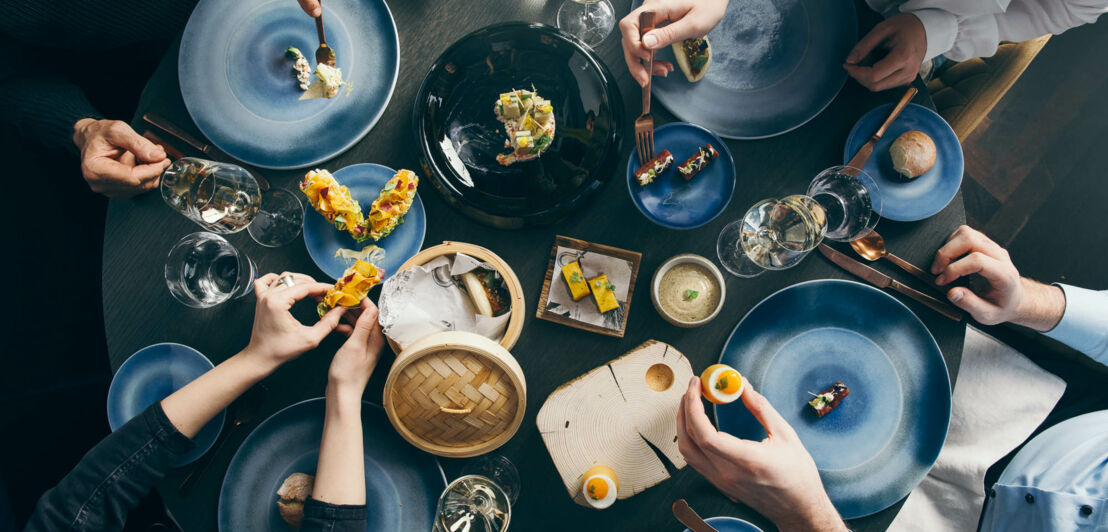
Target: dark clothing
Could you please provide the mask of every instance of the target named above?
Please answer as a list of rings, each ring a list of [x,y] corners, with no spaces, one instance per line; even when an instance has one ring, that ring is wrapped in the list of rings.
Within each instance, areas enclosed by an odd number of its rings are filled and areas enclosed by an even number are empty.
[[[159,403],[155,403],[97,444],[59,484],[43,495],[26,527],[25,532],[51,532],[71,530],[90,531],[121,530],[129,510],[154,487],[179,458],[192,448],[193,442],[178,431],[166,416]],[[305,516],[301,531],[359,532],[365,530],[366,506],[335,505],[309,500],[305,507]]]

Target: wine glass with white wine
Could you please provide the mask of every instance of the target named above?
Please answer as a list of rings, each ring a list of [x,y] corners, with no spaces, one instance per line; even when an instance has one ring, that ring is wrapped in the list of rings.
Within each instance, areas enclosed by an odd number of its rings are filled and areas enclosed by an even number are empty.
[[[609,0],[565,0],[558,10],[557,17],[557,24],[558,28],[573,35],[590,47],[594,47],[600,44],[610,33],[616,24],[614,10]]]
[[[880,199],[876,182],[861,170],[844,166],[836,166],[825,170],[814,178],[805,194],[765,199],[752,206],[742,218],[725,226],[717,241],[717,255],[725,269],[738,277],[754,277],[768,270],[783,270],[796,265],[825,238],[837,241],[851,241],[871,233],[879,219]]]
[[[476,475],[465,475],[451,482],[440,497],[437,508],[433,532],[506,532],[510,521],[511,505],[507,495],[497,483],[484,476]]]

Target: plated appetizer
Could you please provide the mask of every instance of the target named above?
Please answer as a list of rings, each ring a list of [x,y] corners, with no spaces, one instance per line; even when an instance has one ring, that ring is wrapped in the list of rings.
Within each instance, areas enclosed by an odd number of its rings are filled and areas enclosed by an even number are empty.
[[[370,231],[366,228],[364,218],[359,204],[352,196],[347,187],[340,185],[331,173],[327,170],[315,169],[308,172],[300,185],[300,189],[306,196],[314,209],[335,225],[337,229],[348,232],[358,242],[362,242],[370,238]]]
[[[416,194],[419,180],[415,173],[409,170],[401,169],[388,181],[379,193],[378,198],[372,203],[370,211],[364,222],[369,236],[376,240],[384,238],[403,222],[403,217],[409,210]]]
[[[821,418],[838,406],[844,398],[850,394],[849,389],[840,381],[819,394],[814,396],[808,403],[820,418]]]
[[[312,72],[308,61],[298,48],[294,47],[289,47],[285,52],[286,56],[295,61],[292,69],[298,83],[300,90],[305,91],[310,87]]]
[[[663,173],[673,164],[674,159],[671,153],[667,150],[663,150],[655,158],[647,162],[633,173],[640,186],[646,186]]]
[[[598,509],[604,509],[609,507],[616,501],[618,494],[618,477],[612,468],[601,465],[597,465],[590,468],[584,473],[581,490],[587,503],[592,507]]]
[[[701,387],[704,397],[710,402],[717,404],[728,404],[740,398],[744,389],[744,381],[741,375],[733,368],[724,364],[714,364],[705,369],[701,376]]]
[[[594,300],[600,313],[605,313],[619,308],[619,303],[614,294],[615,286],[611,284],[606,274],[602,273],[600,275],[588,280],[589,287],[594,297]]]
[[[357,260],[325,295],[316,308],[320,317],[336,306],[353,307],[359,305],[373,287],[380,283],[384,277],[385,272],[373,264],[365,261]]]
[[[686,181],[690,180],[719,156],[718,152],[710,143],[699,148],[695,154],[677,167],[678,172],[683,176]]]
[[[585,278],[581,267],[579,261],[574,261],[565,265],[560,269],[568,291],[573,301],[578,301],[587,296],[590,292],[588,284]]]
[[[494,114],[504,125],[508,137],[503,147],[512,149],[511,154],[497,154],[497,161],[502,165],[508,165],[537,158],[548,148],[554,139],[555,129],[555,121],[551,102],[540,97],[532,86],[532,90],[518,89],[500,94],[494,106]]]
[[[697,82],[705,76],[712,61],[712,49],[707,36],[698,38],[684,40],[671,45],[679,67],[690,82]]]
[[[333,98],[337,96],[340,88],[349,85],[343,79],[341,70],[337,67],[332,67],[326,64],[316,64],[315,74],[322,87],[323,96],[327,98]]]
[[[488,317],[494,317],[505,313],[510,307],[510,296],[503,280],[496,271],[488,270],[475,270],[462,274],[458,278],[462,287],[469,296],[478,314]]]

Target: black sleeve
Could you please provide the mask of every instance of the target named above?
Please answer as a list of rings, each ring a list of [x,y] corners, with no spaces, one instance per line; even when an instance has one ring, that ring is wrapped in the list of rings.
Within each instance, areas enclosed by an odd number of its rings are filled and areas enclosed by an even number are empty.
[[[0,124],[14,129],[24,138],[32,139],[49,148],[77,154],[77,148],[73,141],[73,124],[84,118],[103,119],[102,115],[92,106],[81,89],[65,78],[54,75],[42,75],[33,77],[22,77],[4,80],[0,78],[0,100],[10,104],[9,112],[0,113]]]
[[[150,491],[180,457],[193,447],[193,442],[177,430],[166,416],[159,403],[152,405],[96,445],[58,485],[48,491],[40,498],[24,531],[49,532],[64,530],[121,530],[130,509]]]
[[[304,517],[301,528],[301,532],[363,532],[366,526],[367,510],[366,505],[335,505],[309,498],[304,505]]]

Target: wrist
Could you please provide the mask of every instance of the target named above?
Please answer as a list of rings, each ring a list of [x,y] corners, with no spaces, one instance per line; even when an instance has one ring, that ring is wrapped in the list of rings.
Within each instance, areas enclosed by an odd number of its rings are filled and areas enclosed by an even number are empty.
[[[91,118],[82,118],[74,123],[73,128],[74,133],[72,139],[75,145],[79,148],[83,148],[85,132],[88,126],[97,121]]]
[[[1048,331],[1054,328],[1064,315],[1066,304],[1065,295],[1061,288],[1053,285],[1048,285],[1025,278],[1020,278],[1022,293],[1015,317],[1010,322],[1030,328],[1042,332]]]
[[[252,345],[249,345],[233,357],[241,360],[248,374],[255,376],[259,380],[263,379],[273,373],[281,364],[265,354]]]
[[[817,502],[792,508],[792,512],[784,516],[773,520],[775,525],[783,532],[797,531],[816,532],[845,532],[849,530],[829,499],[825,495]]]
[[[346,405],[356,405],[360,408],[365,386],[359,386],[355,384],[339,382],[333,380],[329,380],[324,394],[329,402],[333,401],[337,404]]]

